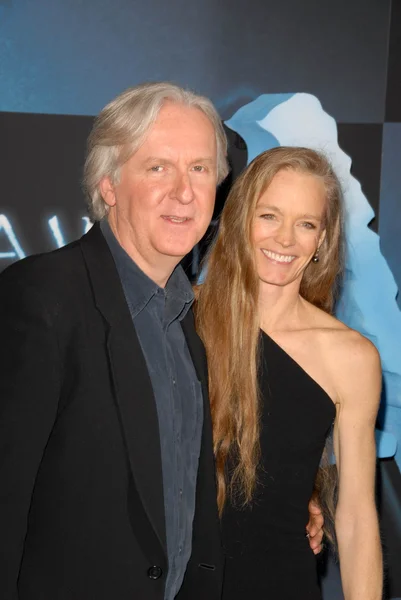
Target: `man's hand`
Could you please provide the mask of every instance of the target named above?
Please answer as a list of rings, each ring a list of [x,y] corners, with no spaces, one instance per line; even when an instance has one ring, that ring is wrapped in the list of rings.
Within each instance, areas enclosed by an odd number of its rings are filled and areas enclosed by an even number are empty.
[[[324,518],[320,506],[316,500],[311,499],[308,506],[310,519],[306,527],[307,535],[309,539],[310,546],[314,553],[317,554],[321,552],[323,548],[322,540],[323,538],[323,530]]]

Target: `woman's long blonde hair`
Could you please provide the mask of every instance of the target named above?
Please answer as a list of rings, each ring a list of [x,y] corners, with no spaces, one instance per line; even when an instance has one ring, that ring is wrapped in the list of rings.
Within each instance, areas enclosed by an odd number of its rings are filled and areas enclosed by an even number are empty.
[[[324,224],[326,234],[319,251],[319,262],[309,264],[305,270],[300,287],[301,296],[327,312],[332,312],[336,285],[342,262],[341,238],[342,218],[341,186],[331,166],[323,155],[307,148],[291,147],[278,147],[257,156],[233,185],[221,215],[218,235],[207,257],[205,282],[199,287],[196,308],[197,329],[206,347],[209,372],[209,383],[218,489],[218,507],[221,515],[228,493],[231,499],[244,505],[251,502],[257,481],[257,469],[260,457],[259,436],[259,418],[260,408],[258,378],[260,327],[258,311],[259,283],[252,240],[252,227],[257,202],[276,174],[283,169],[314,175],[324,181],[326,192],[326,206]],[[330,500],[333,485],[328,470],[322,467],[316,484],[321,502],[325,507],[325,496]],[[227,477],[228,457],[234,461],[234,471]]]

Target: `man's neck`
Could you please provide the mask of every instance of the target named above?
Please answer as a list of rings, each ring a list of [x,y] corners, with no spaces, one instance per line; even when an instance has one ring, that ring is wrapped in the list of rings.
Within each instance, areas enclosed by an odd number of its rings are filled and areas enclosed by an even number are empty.
[[[172,273],[181,260],[180,257],[171,257],[169,256],[163,257],[159,255],[152,261],[149,257],[145,258],[132,242],[129,236],[122,236],[112,219],[108,219],[108,223],[117,241],[127,254],[144,273],[161,288],[165,287]]]

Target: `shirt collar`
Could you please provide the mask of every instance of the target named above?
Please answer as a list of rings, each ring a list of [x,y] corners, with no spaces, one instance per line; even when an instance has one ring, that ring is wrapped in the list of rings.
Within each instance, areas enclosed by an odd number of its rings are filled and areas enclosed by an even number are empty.
[[[183,307],[182,319],[194,301],[194,294],[190,283],[181,265],[179,265],[175,268],[168,281],[164,290],[144,273],[127,253],[117,240],[108,222],[106,217],[100,223],[100,228],[105,238],[111,252],[117,268],[133,318],[141,311],[156,294],[164,293],[167,298],[173,298],[181,302]]]

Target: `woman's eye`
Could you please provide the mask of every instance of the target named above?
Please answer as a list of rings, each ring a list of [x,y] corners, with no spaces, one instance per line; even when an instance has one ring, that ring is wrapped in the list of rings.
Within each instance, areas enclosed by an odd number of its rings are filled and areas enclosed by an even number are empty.
[[[308,229],[316,229],[316,225],[310,222],[304,222],[303,221],[302,226]]]
[[[262,214],[261,217],[262,218],[268,220],[272,220],[276,217],[275,216],[274,214],[269,214],[270,213],[266,214]]]

